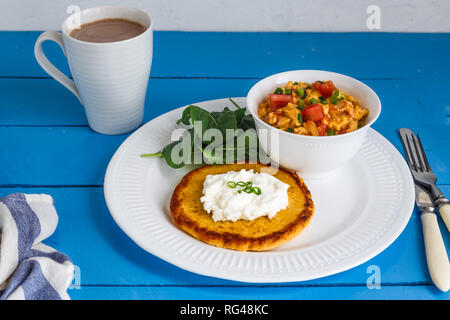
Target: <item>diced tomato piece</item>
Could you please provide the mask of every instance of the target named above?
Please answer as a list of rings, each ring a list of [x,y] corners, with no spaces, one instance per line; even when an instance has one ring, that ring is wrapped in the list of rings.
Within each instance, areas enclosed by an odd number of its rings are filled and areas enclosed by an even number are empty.
[[[331,80],[327,80],[329,81],[321,82],[323,83],[316,81],[313,85],[314,88],[319,91],[322,96],[326,98],[330,97],[332,94],[332,93],[336,88]]]
[[[302,112],[302,117],[304,122],[305,121],[310,120],[315,122],[320,121],[324,118],[324,115],[322,110],[322,106],[318,103],[306,107]]]
[[[292,97],[291,95],[279,94],[270,94],[269,96],[272,108],[275,109],[281,108],[286,106],[289,102],[292,102]]]
[[[317,124],[318,130],[320,136],[326,136],[327,134],[327,126],[324,124]]]

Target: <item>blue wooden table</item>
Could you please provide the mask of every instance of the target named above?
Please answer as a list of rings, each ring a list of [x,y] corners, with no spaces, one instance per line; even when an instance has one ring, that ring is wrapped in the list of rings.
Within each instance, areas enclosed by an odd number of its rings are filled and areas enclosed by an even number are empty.
[[[0,32],[0,197],[14,192],[47,193],[54,197],[60,220],[56,232],[45,243],[71,256],[78,270],[79,284],[68,291],[73,299],[450,299],[450,293],[442,293],[433,286],[427,270],[420,219],[415,211],[404,231],[394,243],[382,253],[360,266],[339,274],[311,281],[279,284],[247,284],[202,276],[179,269],[142,250],[119,229],[108,212],[103,195],[103,179],[108,162],[116,149],[129,135],[109,136],[97,134],[88,127],[84,111],[74,96],[44,72],[33,58],[33,45],[40,32]],[[364,82],[375,90],[381,99],[383,108],[381,116],[374,126],[403,153],[396,129],[408,126],[420,134],[441,189],[450,196],[450,50],[450,34],[320,33],[215,33],[155,32],[153,64],[146,103],[145,122],[172,109],[195,102],[226,97],[245,96],[250,87],[260,79],[271,74],[292,69],[324,69],[349,75]],[[69,75],[68,67],[58,47],[52,43],[45,43],[44,48],[51,60]],[[372,266],[378,267],[381,273],[381,289],[370,289],[367,285]],[[450,237],[442,222],[440,226],[449,253]]]

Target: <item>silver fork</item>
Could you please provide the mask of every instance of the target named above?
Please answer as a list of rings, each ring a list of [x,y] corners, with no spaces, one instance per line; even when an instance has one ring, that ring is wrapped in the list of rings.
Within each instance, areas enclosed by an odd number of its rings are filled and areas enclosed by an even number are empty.
[[[413,131],[407,128],[400,128],[399,132],[409,166],[415,181],[422,185],[430,191],[433,197],[434,203],[439,209],[440,214],[449,232],[450,232],[450,201],[447,199],[436,185],[437,178],[430,168],[423,146],[418,135],[416,136]]]

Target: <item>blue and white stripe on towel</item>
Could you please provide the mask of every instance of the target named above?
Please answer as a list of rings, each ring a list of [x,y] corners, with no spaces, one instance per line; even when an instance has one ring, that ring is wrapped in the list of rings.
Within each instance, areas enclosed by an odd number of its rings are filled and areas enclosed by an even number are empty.
[[[0,300],[9,299],[33,300],[38,299],[70,299],[66,291],[73,279],[74,266],[69,258],[40,242],[49,237],[55,231],[58,221],[58,216],[54,206],[52,197],[44,194],[30,194],[16,193],[0,199]]]

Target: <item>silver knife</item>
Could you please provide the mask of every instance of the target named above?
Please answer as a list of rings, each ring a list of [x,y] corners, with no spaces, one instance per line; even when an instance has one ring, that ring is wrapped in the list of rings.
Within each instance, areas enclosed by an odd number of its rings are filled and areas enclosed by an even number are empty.
[[[422,225],[428,269],[432,280],[436,286],[443,292],[447,292],[450,287],[450,265],[445,246],[439,227],[434,205],[429,193],[421,186],[415,182],[416,204],[420,213]]]

